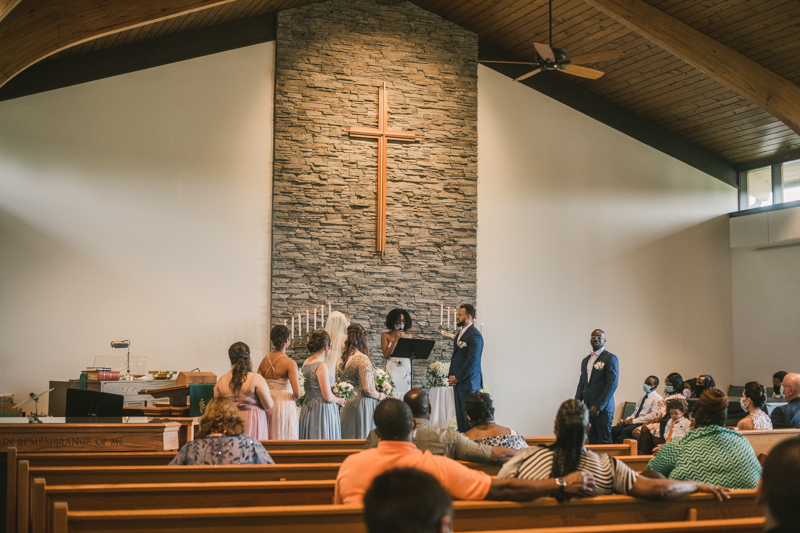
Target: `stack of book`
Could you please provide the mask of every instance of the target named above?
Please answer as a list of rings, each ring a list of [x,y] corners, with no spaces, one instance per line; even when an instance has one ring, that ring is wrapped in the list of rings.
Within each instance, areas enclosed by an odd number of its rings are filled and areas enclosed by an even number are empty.
[[[120,371],[112,371],[110,367],[90,367],[82,371],[82,374],[86,374],[86,381],[118,381],[120,378]]]

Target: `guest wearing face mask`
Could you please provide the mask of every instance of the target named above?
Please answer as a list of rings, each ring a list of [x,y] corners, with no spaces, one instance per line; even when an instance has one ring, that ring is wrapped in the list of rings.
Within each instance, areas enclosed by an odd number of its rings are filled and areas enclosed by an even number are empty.
[[[643,386],[644,396],[639,399],[635,406],[634,413],[623,421],[611,428],[612,443],[622,443],[624,439],[630,439],[635,429],[654,420],[658,414],[659,401],[662,400],[662,396],[656,391],[659,383],[658,377],[650,375],[645,381]]]
[[[632,436],[638,440],[639,450],[639,455],[647,455],[651,454],[655,446],[662,442],[662,428],[666,423],[666,418],[668,418],[667,407],[667,401],[678,398],[686,398],[683,394],[684,381],[682,377],[679,373],[674,372],[668,375],[665,379],[665,398],[659,399],[656,414],[652,421],[644,424],[634,430]]]
[[[754,381],[749,382],[745,385],[743,395],[739,400],[741,408],[748,414],[743,419],[738,422],[737,427],[740,430],[772,430],[773,426],[770,417],[762,409],[766,404],[766,388],[760,383]]]
[[[772,393],[771,397],[776,399],[783,398],[781,391],[781,386],[783,379],[787,374],[789,372],[783,371],[778,371],[773,375],[772,380],[773,387],[772,388]]]
[[[386,371],[390,376],[395,385],[394,396],[401,399],[412,387],[411,363],[409,358],[391,357],[399,339],[404,338],[411,339],[412,335],[409,331],[412,326],[412,318],[406,309],[393,309],[387,316],[385,324],[388,330],[381,335],[381,346],[384,359],[388,360],[386,364]]]

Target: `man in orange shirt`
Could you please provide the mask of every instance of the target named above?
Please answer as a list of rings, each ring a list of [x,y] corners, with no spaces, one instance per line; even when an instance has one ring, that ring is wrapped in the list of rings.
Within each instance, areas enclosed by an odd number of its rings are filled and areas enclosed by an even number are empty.
[[[412,442],[413,416],[410,407],[400,400],[386,398],[375,410],[374,419],[380,439],[378,446],[350,456],[342,463],[336,480],[335,491],[335,503],[361,505],[365,493],[375,477],[388,470],[400,467],[415,468],[429,473],[435,477],[454,498],[468,500],[504,500],[525,501],[557,493],[578,494],[592,489],[594,481],[589,472],[574,472],[563,478],[543,480],[497,479],[477,470],[473,470],[451,459],[419,450]]]

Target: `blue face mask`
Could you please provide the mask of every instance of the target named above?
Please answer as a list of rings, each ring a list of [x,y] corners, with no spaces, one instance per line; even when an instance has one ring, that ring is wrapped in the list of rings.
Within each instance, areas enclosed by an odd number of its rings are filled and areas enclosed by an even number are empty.
[[[651,389],[647,384],[643,384],[643,390],[646,394],[647,393],[651,392]]]
[[[395,324],[395,330],[403,330],[404,328],[404,324],[400,323],[402,324]]]
[[[666,385],[665,387],[665,391],[670,394],[674,393],[674,387],[670,385]]]

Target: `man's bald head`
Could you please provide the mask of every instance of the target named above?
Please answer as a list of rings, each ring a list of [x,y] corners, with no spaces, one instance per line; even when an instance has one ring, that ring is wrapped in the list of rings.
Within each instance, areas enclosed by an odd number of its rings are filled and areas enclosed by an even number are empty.
[[[427,393],[419,389],[412,389],[404,395],[403,400],[411,409],[414,418],[429,419],[431,411],[429,397]]]
[[[771,450],[764,464],[762,479],[759,489],[759,499],[761,503],[766,505],[772,518],[778,526],[793,527],[800,527],[800,508],[797,504],[800,498],[800,439],[796,437],[782,441]]]
[[[790,401],[796,398],[800,398],[800,374],[796,373],[790,373],[785,375],[782,382],[784,389],[785,400]]]
[[[402,401],[393,398],[389,398],[379,403],[374,414],[374,420],[378,434],[381,440],[392,441],[411,441],[411,435],[413,427],[412,413],[411,408]]]

